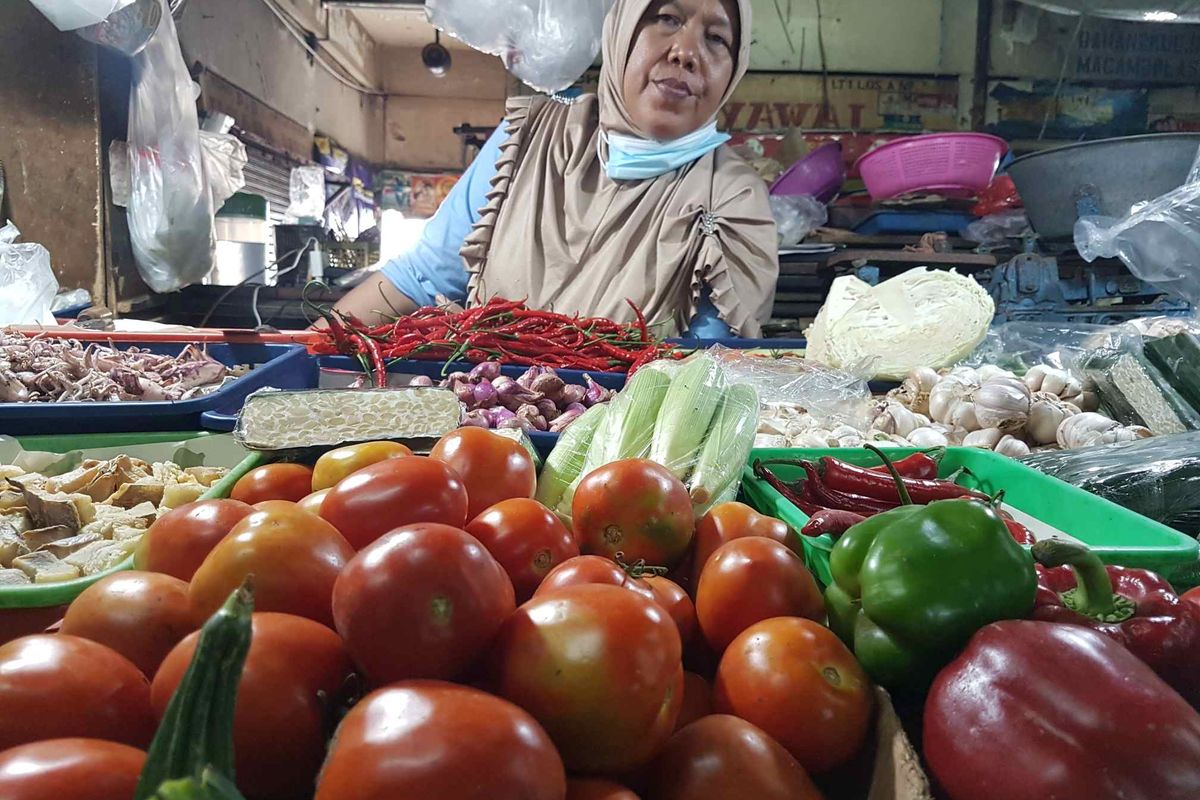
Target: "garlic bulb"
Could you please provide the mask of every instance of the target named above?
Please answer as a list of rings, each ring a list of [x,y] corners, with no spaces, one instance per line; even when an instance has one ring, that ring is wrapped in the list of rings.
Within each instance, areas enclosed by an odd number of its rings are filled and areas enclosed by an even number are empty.
[[[1030,448],[1025,442],[1010,435],[1004,435],[994,448],[995,453],[1007,456],[1011,458],[1021,458],[1030,454]]]
[[[974,414],[979,426],[983,428],[996,428],[1006,433],[1019,430],[1026,424],[1030,410],[1031,396],[1029,388],[1021,381],[1013,377],[1000,376],[987,381],[974,393]]]
[[[785,448],[789,446],[788,439],[784,436],[776,434],[764,433],[759,433],[755,436],[754,445],[755,448]]]
[[[1072,377],[1064,370],[1053,368],[1047,368],[1039,390],[1061,396]]]
[[[1121,427],[1119,423],[1104,415],[1093,412],[1083,412],[1065,419],[1060,425],[1056,434],[1056,440],[1061,448],[1068,449],[1073,449],[1094,444],[1097,439],[1116,428]]]
[[[1070,376],[1067,381],[1065,386],[1058,396],[1064,400],[1073,401],[1081,395],[1083,390],[1082,384],[1077,378]]]
[[[1046,372],[1051,368],[1045,365],[1036,365],[1027,371],[1023,379],[1024,382],[1031,392],[1037,392],[1042,390],[1042,386]]]
[[[963,440],[962,445],[968,447],[976,447],[990,450],[994,450],[1001,440],[1003,436],[1000,430],[993,428],[980,429],[967,434]]]
[[[931,390],[929,400],[929,416],[935,421],[945,423],[949,422],[951,412],[957,402],[969,400],[973,392],[981,385],[974,370],[957,369],[953,372],[941,378]]]
[[[799,448],[822,449],[830,446],[832,439],[828,431],[818,429],[809,431],[791,440],[791,446]]]
[[[945,433],[932,427],[922,427],[914,430],[908,434],[906,438],[911,445],[921,448],[940,447],[948,446],[950,442]]]
[[[1038,392],[1033,395],[1028,419],[1025,430],[1028,437],[1036,444],[1049,444],[1055,442],[1059,427],[1066,418],[1079,414],[1081,409],[1069,402],[1061,400],[1056,396],[1047,392]]]
[[[896,400],[888,398],[878,408],[878,414],[871,425],[871,429],[882,431],[888,434],[897,434],[903,437],[916,428],[929,424],[929,419],[922,414],[916,413]]]
[[[978,368],[977,372],[979,377],[982,382],[986,383],[994,378],[1001,377],[1015,378],[1015,374],[996,365],[987,364]]]
[[[958,400],[952,407],[945,422],[956,428],[960,428],[968,431],[978,431],[982,425],[978,422],[975,403],[964,400]]]
[[[912,370],[898,389],[893,390],[895,399],[916,413],[928,415],[929,411],[929,393],[939,381],[938,373],[929,367],[923,367]]]
[[[1154,435],[1151,430],[1142,426],[1132,425],[1128,426],[1119,426],[1103,433],[1092,444],[1109,444],[1130,442],[1152,437]]]

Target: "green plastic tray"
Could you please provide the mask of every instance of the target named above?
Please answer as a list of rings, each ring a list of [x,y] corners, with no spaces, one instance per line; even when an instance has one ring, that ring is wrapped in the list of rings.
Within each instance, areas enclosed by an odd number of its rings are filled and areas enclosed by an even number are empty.
[[[15,437],[25,450],[58,453],[80,450],[164,443],[187,440],[213,435],[207,432],[190,432],[115,433],[21,436]],[[0,591],[0,609],[44,608],[69,604],[88,587],[111,574],[134,567],[131,557],[108,570],[82,578],[58,583],[3,587]]]
[[[1154,570],[1170,580],[1177,573],[1194,573],[1200,549],[1196,539],[994,452],[972,448],[949,448],[940,465],[940,475],[945,476],[964,466],[972,473],[959,479],[960,484],[993,495],[1003,489],[1005,503],[1085,543],[1106,563]],[[815,459],[826,455],[863,466],[875,466],[881,463],[876,454],[861,448],[836,449],[753,449],[743,477],[742,491],[750,503],[760,511],[775,516],[799,531],[809,518],[764,481],[753,474],[752,465],[757,460],[779,459]],[[833,542],[830,536],[801,537],[807,564],[826,586],[830,582],[829,555]],[[788,482],[804,478],[803,470],[785,465],[773,465],[771,470]],[[908,449],[887,450],[889,456],[900,458],[917,451]]]

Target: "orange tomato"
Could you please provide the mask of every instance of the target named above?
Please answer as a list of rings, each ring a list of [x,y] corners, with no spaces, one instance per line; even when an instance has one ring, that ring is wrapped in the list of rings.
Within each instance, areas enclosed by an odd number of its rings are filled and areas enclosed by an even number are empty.
[[[694,541],[691,590],[695,592],[698,586],[700,575],[708,559],[718,548],[732,540],[747,537],[763,537],[791,546],[796,540],[785,522],[759,513],[749,506],[738,502],[726,502],[715,506],[697,520]]]
[[[256,611],[273,611],[304,616],[333,628],[331,604],[333,585],[342,569],[355,553],[344,537],[329,523],[287,502],[269,502],[262,505],[235,526],[204,560],[191,582],[189,593],[193,607],[204,619],[215,612],[248,575],[254,575]]]
[[[311,479],[311,491],[316,492],[331,488],[347,476],[363,468],[387,459],[411,456],[412,452],[408,447],[398,442],[388,441],[374,441],[340,447],[329,451],[320,456],[313,467]]]
[[[781,617],[760,622],[746,629],[728,646],[719,664],[714,689],[714,707],[717,712],[736,715],[767,732],[812,773],[824,772],[846,763],[860,750],[867,736],[873,705],[872,685],[851,651],[827,628],[808,619]]]
[[[188,584],[172,576],[150,572],[126,571],[111,575],[86,588],[68,607],[60,631],[104,644],[129,659],[149,678],[153,678],[164,658],[177,643],[203,623],[189,603]]]
[[[537,473],[533,459],[521,443],[479,427],[464,427],[451,432],[440,439],[431,450],[430,457],[449,465],[463,480],[469,501],[467,520],[473,519],[486,509],[504,500],[515,498],[532,498],[535,492]]]
[[[319,516],[322,503],[331,490],[330,488],[325,488],[314,492],[308,495],[298,502],[297,505],[300,509]]]
[[[762,537],[748,537],[734,540],[722,546],[710,557],[701,574],[696,594],[696,615],[705,638],[714,651],[720,653],[740,633],[754,623],[774,617],[793,616],[821,620],[826,616],[823,599],[814,579],[800,558],[778,542]]]
[[[254,505],[261,502],[275,500],[299,501],[309,494],[311,490],[312,469],[305,465],[281,462],[257,467],[238,480],[230,494],[230,498]]]

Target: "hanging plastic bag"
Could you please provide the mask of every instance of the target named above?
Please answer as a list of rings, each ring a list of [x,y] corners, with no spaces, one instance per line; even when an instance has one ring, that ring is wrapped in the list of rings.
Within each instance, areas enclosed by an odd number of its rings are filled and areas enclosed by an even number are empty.
[[[58,283],[52,271],[49,253],[42,245],[34,243],[15,243],[20,232],[11,222],[0,228],[0,288],[0,326],[12,324],[56,324],[50,307],[58,290]]]
[[[426,0],[427,17],[434,26],[480,51],[498,56],[513,75],[536,90],[553,93],[571,86],[594,62],[600,50],[604,18],[613,0],[494,0],[483,9],[476,0]]]
[[[1200,153],[1187,180],[1181,187],[1134,208],[1129,215],[1122,219],[1094,216],[1083,217],[1075,223],[1074,240],[1080,254],[1088,263],[1098,258],[1119,257],[1136,276],[1195,304],[1200,304]]]
[[[214,246],[212,198],[205,177],[193,83],[182,56],[173,19],[164,4],[164,16],[150,43],[132,60],[134,77],[129,110],[129,148],[131,181],[128,219],[135,260],[143,280],[155,292],[168,292],[201,280],[212,268]]]
[[[326,206],[325,168],[320,166],[303,166],[293,168],[290,173],[289,190],[289,205],[284,214],[284,221],[288,224],[308,224],[321,220],[324,215]]]

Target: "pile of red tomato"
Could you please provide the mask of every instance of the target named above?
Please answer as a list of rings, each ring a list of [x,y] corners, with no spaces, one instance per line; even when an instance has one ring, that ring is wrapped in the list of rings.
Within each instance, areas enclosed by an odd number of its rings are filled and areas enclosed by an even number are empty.
[[[862,747],[872,718],[873,688],[848,649],[824,626],[822,598],[784,523],[729,502],[694,520],[687,491],[666,469],[644,460],[617,461],[590,474],[578,485],[573,504],[574,531],[534,499],[536,465],[520,444],[482,429],[465,428],[445,436],[425,458],[389,441],[354,445],[327,453],[313,466],[273,463],[239,480],[230,499],[200,501],[164,514],[145,536],[133,571],[115,574],[88,588],[71,604],[58,632],[19,638],[0,647],[0,796],[8,800],[129,800],[155,728],[196,649],[198,627],[249,574],[256,593],[251,645],[239,686],[235,718],[236,783],[249,800],[428,798],[723,800],[821,797],[811,778],[850,762]]]

